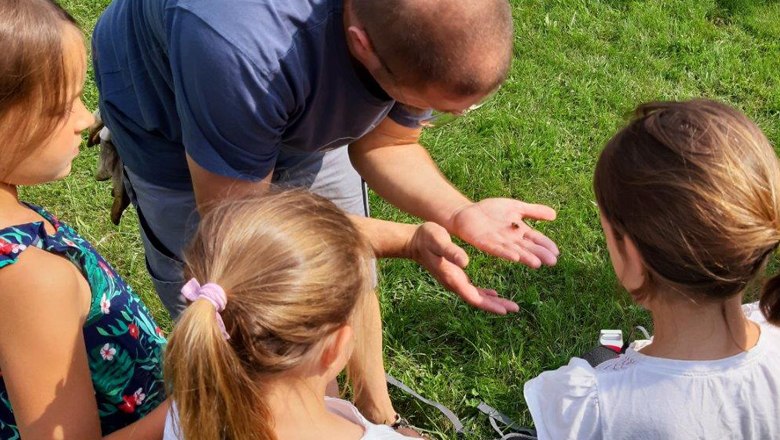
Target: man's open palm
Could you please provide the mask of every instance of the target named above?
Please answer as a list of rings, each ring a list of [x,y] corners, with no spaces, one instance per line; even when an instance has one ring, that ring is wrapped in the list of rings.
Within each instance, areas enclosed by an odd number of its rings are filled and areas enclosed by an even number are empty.
[[[556,212],[551,208],[543,205],[531,204],[508,198],[489,198],[466,206],[452,215],[450,231],[465,241],[485,252],[504,259],[522,263],[532,268],[539,268],[542,264],[551,266],[556,264],[559,251],[554,242],[541,233],[533,229],[525,223],[524,219],[547,220],[555,220]]]

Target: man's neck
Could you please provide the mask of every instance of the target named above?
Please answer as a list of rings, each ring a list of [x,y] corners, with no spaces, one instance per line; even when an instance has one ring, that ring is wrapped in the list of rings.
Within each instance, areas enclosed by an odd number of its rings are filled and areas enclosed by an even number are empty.
[[[760,330],[756,324],[746,318],[741,308],[742,295],[739,295],[721,303],[707,303],[691,299],[681,298],[670,301],[654,300],[648,307],[653,315],[654,331],[653,342],[641,350],[643,354],[664,358],[682,360],[714,360],[721,359],[744,352],[754,347],[758,341]]]

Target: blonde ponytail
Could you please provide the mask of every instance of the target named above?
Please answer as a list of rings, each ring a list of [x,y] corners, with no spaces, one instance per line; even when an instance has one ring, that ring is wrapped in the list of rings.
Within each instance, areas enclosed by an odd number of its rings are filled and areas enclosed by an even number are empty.
[[[250,195],[218,203],[202,218],[197,232],[185,254],[185,275],[204,283],[215,283],[225,292],[225,309],[219,313],[229,338],[225,338],[215,316],[215,306],[205,300],[196,300],[183,313],[170,338],[164,365],[169,392],[178,407],[181,433],[185,440],[276,440],[270,409],[263,399],[263,382],[274,375],[289,371],[308,362],[322,341],[354,317],[361,320],[362,299],[373,291],[372,272],[373,253],[368,242],[346,216],[332,202],[301,190],[293,190],[261,196]]]
[[[169,395],[175,400],[178,409],[180,437],[189,440],[215,440],[219,439],[244,440],[276,440],[272,428],[260,422],[269,419],[268,409],[262,402],[259,385],[249,377],[229,342],[224,337],[215,319],[213,305],[201,299],[193,303],[184,311],[169,341],[164,362]]]

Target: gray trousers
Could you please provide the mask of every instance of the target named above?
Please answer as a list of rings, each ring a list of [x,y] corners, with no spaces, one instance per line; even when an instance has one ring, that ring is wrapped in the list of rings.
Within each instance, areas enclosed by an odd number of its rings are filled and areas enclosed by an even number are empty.
[[[147,268],[157,293],[165,307],[175,320],[187,305],[180,291],[184,283],[183,274],[182,252],[196,229],[199,219],[193,192],[171,189],[156,185],[141,178],[130,169],[125,167],[124,185],[138,214],[140,230],[145,252]],[[325,153],[311,154],[301,161],[297,161],[294,168],[277,170],[273,177],[273,184],[283,187],[302,187],[329,199],[346,212],[357,215],[369,216],[366,186],[351,164],[345,146]]]

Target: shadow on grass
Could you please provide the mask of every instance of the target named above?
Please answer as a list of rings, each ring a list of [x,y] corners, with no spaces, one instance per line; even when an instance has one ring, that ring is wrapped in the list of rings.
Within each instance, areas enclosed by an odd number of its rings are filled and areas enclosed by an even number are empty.
[[[734,23],[736,19],[742,16],[751,14],[757,8],[773,4],[777,4],[779,0],[715,0],[716,7],[711,11],[707,18],[716,25],[721,26],[729,25]]]

